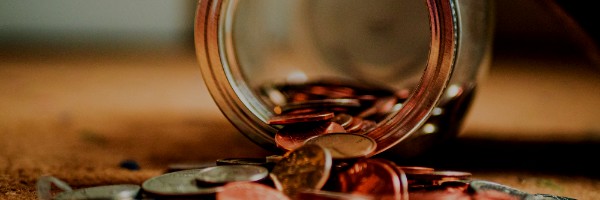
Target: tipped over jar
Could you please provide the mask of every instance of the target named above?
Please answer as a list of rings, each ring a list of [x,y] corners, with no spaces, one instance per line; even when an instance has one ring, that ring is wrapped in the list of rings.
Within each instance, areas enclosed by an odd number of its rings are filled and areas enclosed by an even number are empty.
[[[371,155],[385,153],[401,156],[414,156],[435,145],[456,137],[471,103],[479,80],[489,64],[491,45],[493,15],[491,1],[463,0],[385,0],[371,1],[349,0],[254,0],[250,1],[230,0],[200,0],[197,7],[195,22],[195,47],[204,80],[214,100],[228,120],[253,142],[272,151],[288,151],[319,135],[341,133],[367,136],[375,144]],[[354,145],[350,140],[348,146]]]

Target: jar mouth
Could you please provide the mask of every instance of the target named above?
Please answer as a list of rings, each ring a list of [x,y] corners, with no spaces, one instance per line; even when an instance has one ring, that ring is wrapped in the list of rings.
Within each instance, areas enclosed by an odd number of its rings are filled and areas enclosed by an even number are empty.
[[[243,44],[239,39],[244,27],[236,22],[236,13],[244,12],[240,7],[242,1],[234,0],[200,1],[196,15],[195,30],[195,42],[198,60],[202,69],[204,80],[213,98],[227,118],[246,136],[263,147],[273,150],[279,150],[274,142],[274,136],[278,128],[267,124],[268,120],[275,115],[272,104],[266,103],[257,92],[255,83],[250,83],[249,79],[256,78],[246,71],[243,59],[251,59],[256,52],[249,51],[248,55],[241,56],[239,45]],[[429,26],[429,35],[426,64],[422,74],[414,81],[416,85],[401,106],[396,106],[393,111],[372,130],[367,135],[373,136],[377,143],[375,154],[385,151],[405,139],[416,129],[422,125],[438,102],[450,78],[454,65],[458,39],[457,34],[458,29],[456,9],[453,1],[435,0],[426,0]],[[306,76],[302,71],[296,74],[290,73],[286,77],[288,82],[298,82],[307,81]],[[374,58],[364,58],[377,60],[377,54]],[[283,63],[292,65],[295,63]],[[363,69],[366,67],[357,67]]]

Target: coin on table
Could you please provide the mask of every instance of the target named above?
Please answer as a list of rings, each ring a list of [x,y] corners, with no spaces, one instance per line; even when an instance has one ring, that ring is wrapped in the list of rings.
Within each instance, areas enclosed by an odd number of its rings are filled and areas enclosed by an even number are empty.
[[[398,168],[405,172],[407,174],[427,174],[432,173],[436,170],[434,168],[418,166],[398,166]]]
[[[196,176],[204,169],[194,169],[190,170],[186,170],[169,173],[164,174],[156,177],[151,178],[142,183],[142,190],[151,194],[167,196],[183,196],[206,195],[215,194],[219,188],[217,187],[198,187],[195,180]]]
[[[375,197],[372,196],[359,194],[345,193],[336,192],[320,190],[303,190],[299,192],[298,192],[295,199],[306,200],[375,200]]]
[[[283,157],[282,155],[271,155],[266,157],[266,162],[269,163],[276,163],[280,161]]]
[[[498,183],[488,181],[480,180],[474,180],[469,182],[468,186],[471,190],[475,192],[478,197],[479,195],[480,199],[484,199],[481,196],[499,195],[501,195],[497,193],[502,193],[503,195],[507,195],[515,199],[526,199],[530,194],[508,186],[502,185]]]
[[[323,123],[317,123],[301,124],[287,125],[279,130],[275,135],[274,139],[277,146],[286,150],[292,150],[302,145],[308,139],[314,136],[337,132],[345,132],[344,128],[340,125],[336,123],[332,122],[325,122]]]
[[[291,199],[282,193],[282,192],[262,184],[249,182],[234,182],[224,185],[222,188],[217,194],[216,197],[217,200],[238,200],[242,199],[247,200],[289,200]]]
[[[407,174],[408,179],[410,179],[416,185],[424,185],[428,186],[439,185],[444,182],[449,181],[453,181],[468,180],[473,175],[468,172],[456,171],[444,170],[442,171],[435,171],[430,173],[414,174]]]
[[[208,161],[206,162],[186,162],[169,164],[166,173],[174,172],[179,171],[195,169],[199,169],[216,166],[216,163],[213,161]]]
[[[351,167],[345,171],[338,173],[338,190],[342,192],[359,194],[370,195],[387,199],[405,200],[408,199],[408,192],[398,171],[397,167],[389,161],[381,159],[362,159],[358,161]]]
[[[367,157],[376,151],[377,143],[373,139],[364,135],[347,133],[331,133],[329,134],[319,135],[306,140],[305,144],[315,144],[324,147],[330,151],[333,159],[351,159]]]
[[[329,177],[332,165],[332,158],[330,152],[326,149],[317,145],[304,145],[296,149],[287,153],[276,165],[272,171],[275,181],[279,184],[278,189],[290,197],[294,197],[299,190],[306,189],[313,189],[320,190],[324,185]]]
[[[274,166],[274,162],[269,162],[268,163],[267,158],[222,158],[224,159],[219,159],[215,162],[218,166],[227,165],[250,165],[261,166],[266,168],[270,170]]]
[[[96,199],[131,199],[137,196],[140,190],[140,186],[131,184],[122,184],[118,185],[110,185],[93,187],[74,190],[60,193],[52,199],[59,200],[73,200]]]
[[[252,165],[221,165],[219,166],[211,167],[200,170],[196,175],[196,183],[200,186],[210,187],[213,186],[223,185],[230,182],[236,182],[241,181],[250,182],[259,181],[267,177],[269,173],[268,169],[264,167],[260,166]]]

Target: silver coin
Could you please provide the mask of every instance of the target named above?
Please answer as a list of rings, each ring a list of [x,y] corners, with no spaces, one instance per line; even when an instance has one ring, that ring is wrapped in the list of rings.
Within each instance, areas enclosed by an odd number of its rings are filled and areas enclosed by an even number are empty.
[[[197,173],[196,180],[199,185],[222,185],[229,182],[243,181],[250,182],[258,181],[263,179],[267,177],[269,173],[268,169],[264,167],[253,165],[222,165],[218,166],[206,168]]]
[[[305,144],[315,144],[324,147],[330,151],[333,159],[350,159],[370,156],[376,149],[377,143],[371,138],[367,136],[359,134],[345,133],[331,133],[329,134],[319,135],[311,138],[306,141]]]
[[[130,184],[122,184],[120,185],[110,185],[85,188],[64,192],[58,194],[52,199],[59,200],[73,200],[96,199],[131,199],[138,195],[141,186]]]
[[[493,182],[481,180],[476,180],[469,182],[469,187],[474,191],[478,193],[483,192],[487,190],[491,190],[506,194],[516,198],[517,199],[525,199],[529,194],[525,192],[519,190],[508,186]]]
[[[212,194],[216,193],[219,189],[219,187],[198,187],[195,180],[196,176],[204,169],[193,169],[191,170],[186,170],[169,173],[164,174],[156,177],[151,178],[145,181],[142,185],[144,191],[152,194],[172,196],[180,196],[203,195]]]
[[[181,163],[177,163],[169,164],[166,173],[174,172],[179,171],[195,169],[202,169],[204,168],[216,166],[216,163],[213,161],[209,161],[205,162],[193,162]]]

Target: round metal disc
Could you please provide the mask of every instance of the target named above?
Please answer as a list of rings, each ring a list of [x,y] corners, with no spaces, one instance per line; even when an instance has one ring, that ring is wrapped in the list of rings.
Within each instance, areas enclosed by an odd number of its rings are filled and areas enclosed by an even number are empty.
[[[325,185],[330,173],[332,165],[332,160],[331,155],[327,149],[317,145],[312,145],[308,144],[300,147],[286,154],[277,164],[271,172],[280,185],[277,189],[281,189],[283,193],[293,198],[300,189],[320,189]]]
[[[305,144],[315,144],[324,147],[330,151],[333,159],[351,159],[355,158],[366,157],[371,154],[376,150],[377,143],[369,137],[364,135],[348,133],[331,133],[329,134],[319,135],[311,138],[306,141]]]
[[[258,181],[263,179],[267,177],[269,172],[267,168],[259,166],[253,165],[222,165],[218,166],[206,168],[197,173],[196,180],[199,185],[222,185],[231,182],[235,182],[240,181],[249,182]]]
[[[212,194],[217,193],[218,187],[198,187],[195,181],[196,176],[204,169],[194,169],[190,170],[186,170],[169,173],[148,179],[142,185],[143,191],[154,194],[172,196],[204,195],[208,194]]]
[[[58,194],[52,199],[59,200],[73,200],[96,199],[125,199],[134,198],[139,192],[141,186],[130,184],[123,184],[119,185],[110,185],[93,187],[64,192]]]

